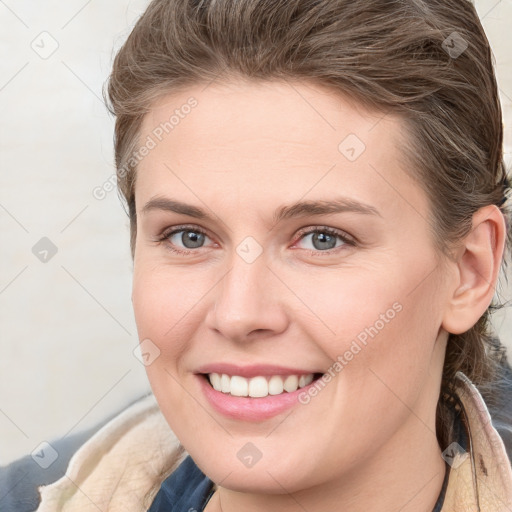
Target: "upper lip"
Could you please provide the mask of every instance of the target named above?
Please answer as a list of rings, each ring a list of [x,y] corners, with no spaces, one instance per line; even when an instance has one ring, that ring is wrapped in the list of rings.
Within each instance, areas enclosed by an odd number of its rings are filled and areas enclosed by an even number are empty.
[[[286,375],[307,375],[313,373],[320,373],[315,371],[295,368],[291,368],[277,365],[252,365],[242,366],[230,363],[212,363],[199,367],[196,373],[208,374],[212,373],[225,374],[232,376],[234,375],[249,378],[259,376]]]

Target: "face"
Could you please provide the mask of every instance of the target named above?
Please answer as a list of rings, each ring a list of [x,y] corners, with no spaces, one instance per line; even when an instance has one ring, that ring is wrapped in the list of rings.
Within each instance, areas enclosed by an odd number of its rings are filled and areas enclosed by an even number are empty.
[[[398,146],[407,133],[400,119],[369,111],[334,92],[312,84],[230,82],[223,85],[199,85],[161,99],[144,119],[140,139],[147,147],[139,164],[136,186],[137,230],[132,297],[139,337],[152,350],[146,372],[162,412],[187,451],[211,479],[234,490],[280,493],[349,478],[362,468],[401,449],[403,440],[432,437],[444,351],[443,306],[450,282],[442,272],[427,223],[429,205],[423,189],[407,175]]]

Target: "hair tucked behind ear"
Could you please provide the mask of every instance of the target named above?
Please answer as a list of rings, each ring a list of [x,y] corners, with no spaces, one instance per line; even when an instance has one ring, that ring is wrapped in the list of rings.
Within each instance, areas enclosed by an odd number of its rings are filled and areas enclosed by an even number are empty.
[[[500,208],[507,221],[507,246],[503,263],[506,270],[512,239],[510,212],[506,198],[509,186],[502,152],[503,136],[502,115],[490,46],[472,2],[463,0],[153,0],[116,56],[106,94],[116,118],[115,151],[119,190],[128,207],[131,225],[131,247],[133,256],[136,242],[136,214],[134,190],[137,162],[133,157],[143,116],[160,96],[194,84],[240,77],[252,80],[302,80],[322,84],[384,114],[393,114],[403,119],[409,137],[401,151],[412,175],[421,184],[431,202],[429,229],[440,253],[449,254],[450,247],[470,232],[473,214],[480,208],[493,203]],[[493,304],[476,325],[463,334],[449,336],[443,376],[443,389],[448,390],[456,372],[461,370],[479,387],[490,407],[512,421],[512,413],[498,399],[496,382],[507,383],[510,379],[504,349],[492,335],[488,314],[499,304]],[[443,443],[450,427],[449,410],[441,394],[437,414],[439,440]]]

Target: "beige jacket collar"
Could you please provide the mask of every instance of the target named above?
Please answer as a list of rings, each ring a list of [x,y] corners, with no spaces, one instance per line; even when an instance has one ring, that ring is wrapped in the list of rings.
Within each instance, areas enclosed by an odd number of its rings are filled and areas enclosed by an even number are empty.
[[[442,511],[467,512],[499,512],[512,511],[512,474],[511,465],[501,438],[491,423],[491,417],[479,391],[463,373],[459,372],[456,375],[456,394],[459,398],[462,408],[462,415],[465,422],[469,440],[469,451],[464,453],[453,450],[454,456],[452,460],[448,484]]]
[[[166,474],[175,469],[187,454],[166,422],[153,395],[149,395],[128,408],[102,428],[73,455],[65,475],[53,484],[39,487],[41,503],[36,512],[140,512],[149,508]],[[502,440],[492,425],[488,410],[478,390],[465,375],[459,372],[456,377],[456,394],[459,398],[468,431],[469,443],[469,453],[454,452],[442,512],[499,512],[512,511],[512,470]]]

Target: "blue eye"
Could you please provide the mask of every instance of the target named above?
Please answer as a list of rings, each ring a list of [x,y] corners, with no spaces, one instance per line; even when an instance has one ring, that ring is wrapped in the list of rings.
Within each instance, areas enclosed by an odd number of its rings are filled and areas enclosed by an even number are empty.
[[[174,237],[179,233],[183,233],[178,238],[185,246],[185,248],[194,249],[200,247],[204,242],[206,235],[200,232],[187,229],[173,232],[173,234],[167,237],[170,241]]]
[[[312,252],[327,252],[349,244],[351,246],[355,245],[354,241],[342,232],[331,228],[323,227],[321,228],[316,228],[302,233],[299,240],[305,240],[306,238],[311,236],[310,242],[313,247],[306,249]],[[338,241],[342,242],[337,245]]]
[[[194,249],[201,248],[206,238],[208,238],[205,232],[197,228],[192,228],[183,227],[165,232],[157,240],[167,242],[166,247],[173,252],[186,255],[192,253]],[[176,242],[179,241],[183,244],[184,249],[176,248]],[[182,236],[177,236],[180,232]],[[171,239],[175,238],[174,241]]]

